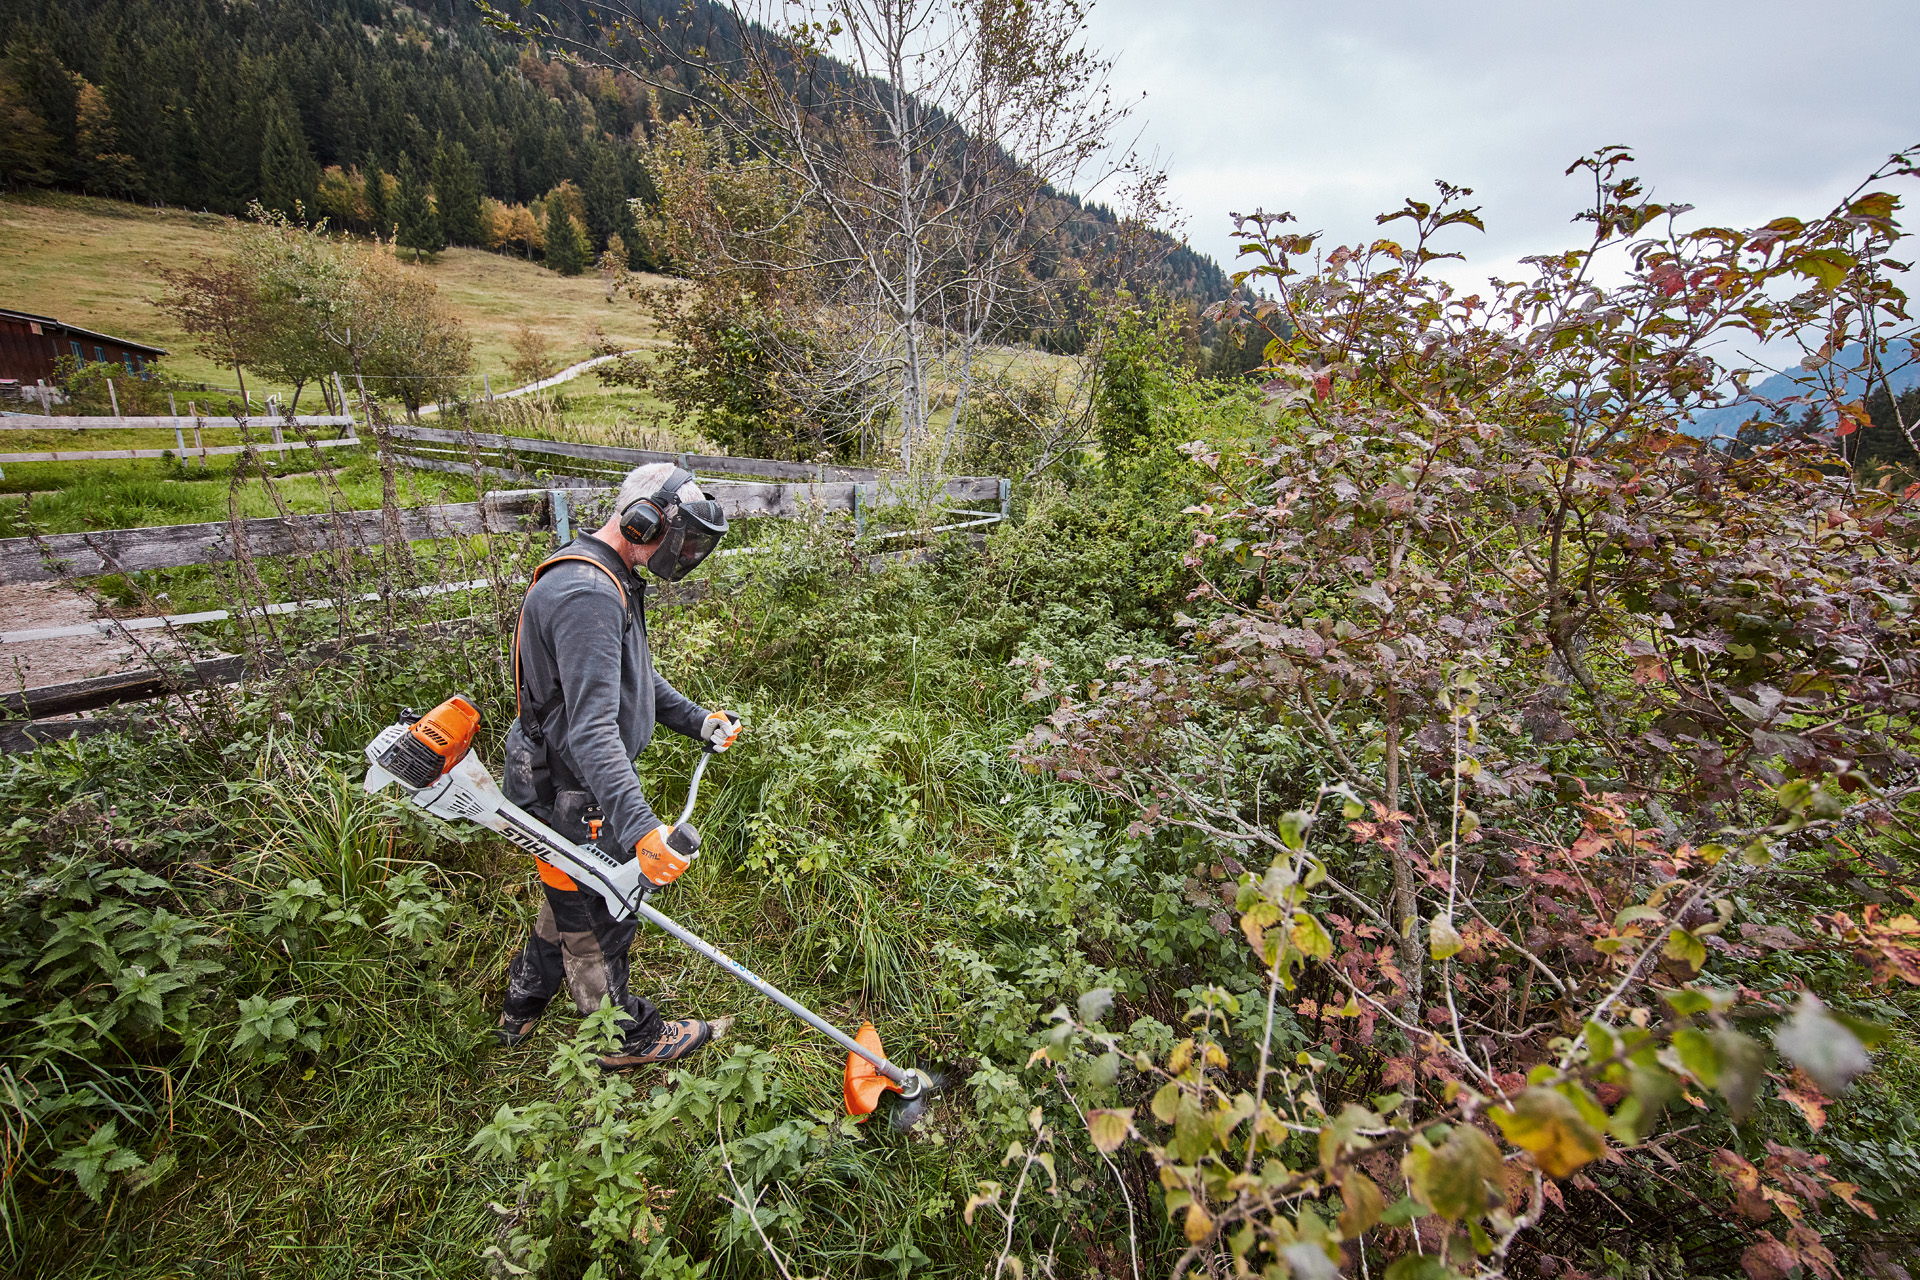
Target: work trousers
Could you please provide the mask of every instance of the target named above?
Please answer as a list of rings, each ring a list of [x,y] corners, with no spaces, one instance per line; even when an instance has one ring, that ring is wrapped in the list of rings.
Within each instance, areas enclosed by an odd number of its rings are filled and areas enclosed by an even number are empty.
[[[614,920],[600,894],[584,889],[559,889],[543,881],[544,901],[530,937],[510,964],[504,1011],[507,1021],[519,1023],[541,1016],[564,982],[582,1015],[596,1011],[606,996],[623,1013],[624,1047],[631,1050],[649,1045],[660,1035],[663,1023],[653,1003],[629,992],[629,950],[636,933],[635,919]]]

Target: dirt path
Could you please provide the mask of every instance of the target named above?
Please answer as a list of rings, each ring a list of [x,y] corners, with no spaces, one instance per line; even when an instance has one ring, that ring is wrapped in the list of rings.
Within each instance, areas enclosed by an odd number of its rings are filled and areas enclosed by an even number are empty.
[[[153,664],[147,653],[162,655],[179,653],[181,647],[162,631],[137,632],[138,645],[122,633],[77,636],[0,644],[0,681],[11,691],[146,668]],[[34,630],[92,623],[104,616],[91,598],[64,582],[0,584],[0,631]],[[211,646],[193,657],[212,656]]]

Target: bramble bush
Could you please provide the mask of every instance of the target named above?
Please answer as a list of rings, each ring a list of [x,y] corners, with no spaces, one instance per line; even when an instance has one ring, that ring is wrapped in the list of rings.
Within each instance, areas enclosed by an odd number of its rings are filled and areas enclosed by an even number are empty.
[[[1285,337],[1267,345],[1272,437],[1256,449],[1188,448],[1211,483],[1187,563],[1200,577],[1174,653],[1112,660],[1100,679],[1056,693],[1033,662],[1035,688],[1058,705],[1022,748],[1029,765],[1090,787],[1134,817],[1134,830],[1185,829],[1237,876],[1233,913],[1257,963],[1252,978],[1199,992],[1187,1014],[1194,1032],[1165,1053],[1132,1055],[1150,1104],[1089,1112],[1091,1138],[1105,1152],[1144,1152],[1188,1243],[1171,1270],[1315,1276],[1587,1275],[1623,1237],[1660,1274],[1897,1275],[1919,1170],[1899,1158],[1857,1163],[1850,1091],[1894,1108],[1915,1047],[1901,1032],[1920,967],[1913,883],[1916,495],[1859,488],[1825,441],[1797,440],[1739,456],[1684,433],[1684,415],[1755,376],[1718,363],[1729,338],[1803,346],[1829,441],[1858,428],[1860,405],[1839,401],[1835,352],[1858,343],[1872,369],[1911,358],[1890,182],[1917,172],[1897,155],[1826,218],[1683,230],[1684,207],[1651,202],[1614,149],[1574,165],[1595,184],[1587,246],[1529,260],[1532,277],[1463,296],[1433,275],[1440,236],[1479,221],[1458,188],[1380,218],[1409,236],[1329,249],[1273,214],[1242,219],[1243,250],[1272,299],[1223,305],[1223,319],[1278,316]],[[1047,1055],[1061,1064],[1125,1049],[1100,1023],[1059,1009]],[[1605,1195],[1629,1230],[1595,1228],[1592,1197]],[[1887,1081],[1861,1085],[1877,1048],[1893,1057]]]

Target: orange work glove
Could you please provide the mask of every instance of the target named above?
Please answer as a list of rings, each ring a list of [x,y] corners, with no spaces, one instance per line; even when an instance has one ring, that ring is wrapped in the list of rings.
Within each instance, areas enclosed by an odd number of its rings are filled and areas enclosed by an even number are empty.
[[[649,832],[636,843],[636,854],[643,877],[656,888],[664,888],[686,871],[698,853],[701,837],[691,823],[683,823],[676,827],[662,825]]]
[[[741,729],[741,718],[736,714],[722,709],[710,714],[703,723],[699,737],[708,744],[709,749],[715,752],[723,752],[731,746]]]

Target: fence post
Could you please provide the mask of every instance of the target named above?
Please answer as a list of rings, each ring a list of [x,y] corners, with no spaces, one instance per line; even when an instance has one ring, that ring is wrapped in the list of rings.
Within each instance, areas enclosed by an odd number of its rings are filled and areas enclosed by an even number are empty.
[[[491,388],[490,377],[483,372],[483,384],[485,387],[487,401],[490,405],[494,403],[494,394]]]
[[[176,436],[176,458],[184,465],[186,451],[183,434],[180,426],[178,410],[173,393],[169,390],[168,394],[169,410],[169,416],[175,419],[173,423]]]
[[[113,379],[105,379],[110,396],[110,400],[112,405],[113,415],[116,419],[120,418],[121,414],[117,399],[117,393],[114,386]]]
[[[333,375],[339,399],[342,414],[347,417],[346,432],[345,438],[351,440],[357,438],[350,405],[342,377],[336,370]]]
[[[194,446],[199,452],[200,467],[205,470],[208,466],[206,453],[201,431],[201,425],[196,403],[189,402],[189,412],[194,421]]]
[[[998,480],[1000,518],[1004,522],[1010,518],[1011,479],[1003,477]]]
[[[863,500],[865,487],[863,483],[857,481],[853,484],[852,493],[852,507],[856,541],[864,534],[865,514],[865,505]]]
[[[554,526],[559,545],[564,546],[572,540],[570,498],[566,490],[557,488],[549,490]]]

